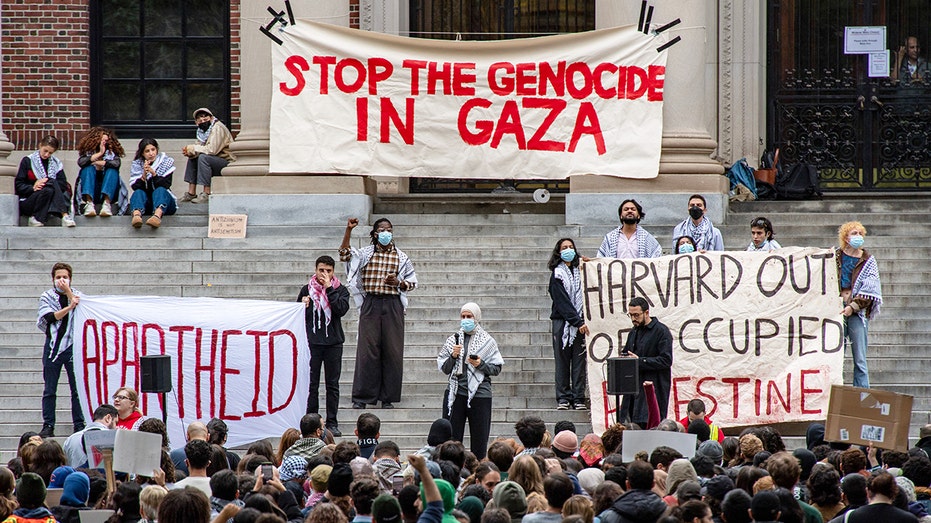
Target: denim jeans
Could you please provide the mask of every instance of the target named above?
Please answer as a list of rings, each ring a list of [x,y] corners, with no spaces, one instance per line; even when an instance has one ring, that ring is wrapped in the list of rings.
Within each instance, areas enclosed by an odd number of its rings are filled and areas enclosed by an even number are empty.
[[[552,320],[552,335],[555,365],[555,387],[557,403],[584,404],[587,371],[586,364],[586,350],[584,342],[584,335],[578,332],[570,347],[562,348],[562,336],[565,320]]]
[[[853,387],[869,388],[869,381],[866,355],[867,349],[868,325],[868,320],[862,318],[856,312],[845,319],[845,337],[849,340],[851,352],[853,358],[854,368]]]
[[[117,197],[119,185],[119,174],[117,170],[111,168],[105,169],[102,173],[102,181],[100,185],[97,184],[97,177],[99,173],[93,165],[81,169],[80,174],[81,188],[82,196],[90,196],[95,203],[101,202],[104,195],[108,196],[111,202],[115,202]]]
[[[152,214],[156,208],[161,207],[164,215],[171,215],[175,213],[177,209],[175,200],[164,187],[158,187],[153,191],[151,196],[144,190],[135,190],[130,199],[130,207],[131,211],[139,210],[144,214]]]
[[[42,399],[42,413],[44,425],[54,427],[56,419],[57,390],[62,368],[66,370],[71,396],[71,403],[72,421],[74,425],[84,425],[84,417],[78,397],[72,358],[72,353],[70,349],[59,355],[57,361],[50,361],[47,354],[43,354],[43,376],[45,384]]]

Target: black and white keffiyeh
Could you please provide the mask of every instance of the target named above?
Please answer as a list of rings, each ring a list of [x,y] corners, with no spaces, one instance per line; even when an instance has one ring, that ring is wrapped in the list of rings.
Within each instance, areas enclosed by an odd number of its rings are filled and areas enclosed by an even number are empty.
[[[461,352],[455,367],[449,376],[447,411],[451,411],[456,396],[460,374],[464,372],[468,373],[468,400],[467,405],[471,407],[471,400],[480,385],[487,377],[484,373],[466,362],[470,355],[477,355],[482,361],[492,365],[503,365],[504,361],[499,351],[496,341],[480,325],[476,325],[470,336],[469,344]],[[437,357],[438,370],[442,371],[443,362],[450,358],[458,335],[458,339],[464,339],[465,333],[461,330],[456,334],[449,336]]]
[[[582,295],[580,271],[578,267],[570,267],[564,263],[560,263],[554,270],[554,277],[561,282],[569,297],[573,306],[581,318],[583,314]],[[578,333],[578,328],[573,326],[565,321],[562,337],[562,345],[563,349],[569,347],[575,339]]]
[[[62,162],[54,156],[50,156],[48,162],[48,168],[47,170],[41,159],[39,151],[35,151],[29,155],[31,166],[31,168],[37,179],[47,178],[52,179],[57,179],[57,174],[63,170]]]

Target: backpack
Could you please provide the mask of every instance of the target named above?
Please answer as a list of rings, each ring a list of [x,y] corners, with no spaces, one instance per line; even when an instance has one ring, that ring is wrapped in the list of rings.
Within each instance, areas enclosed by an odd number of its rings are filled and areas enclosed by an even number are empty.
[[[728,178],[730,182],[730,189],[734,190],[737,185],[743,185],[749,189],[753,194],[755,199],[757,196],[757,184],[755,179],[753,170],[748,164],[745,158],[741,158],[728,168],[725,174]]]
[[[821,198],[823,194],[820,188],[819,176],[817,167],[811,164],[801,163],[792,166],[791,168],[781,174],[776,180],[775,188],[778,198],[782,200],[792,200]]]

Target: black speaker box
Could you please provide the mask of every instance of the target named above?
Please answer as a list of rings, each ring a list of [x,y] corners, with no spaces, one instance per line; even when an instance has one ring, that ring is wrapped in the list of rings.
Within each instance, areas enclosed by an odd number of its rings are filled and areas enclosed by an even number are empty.
[[[640,390],[639,367],[639,358],[629,358],[617,357],[617,358],[607,358],[607,395],[638,395]]]
[[[171,374],[171,357],[168,355],[152,355],[140,357],[141,377],[141,392],[146,393],[160,393],[172,391]]]

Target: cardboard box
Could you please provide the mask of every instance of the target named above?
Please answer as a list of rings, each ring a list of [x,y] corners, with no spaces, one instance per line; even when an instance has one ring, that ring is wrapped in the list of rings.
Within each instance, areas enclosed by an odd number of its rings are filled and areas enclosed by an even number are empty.
[[[878,448],[907,451],[909,447],[908,442],[908,433],[912,411],[913,397],[886,391],[834,385],[831,389],[824,440],[831,442],[840,442],[858,445],[867,445],[871,443]]]

